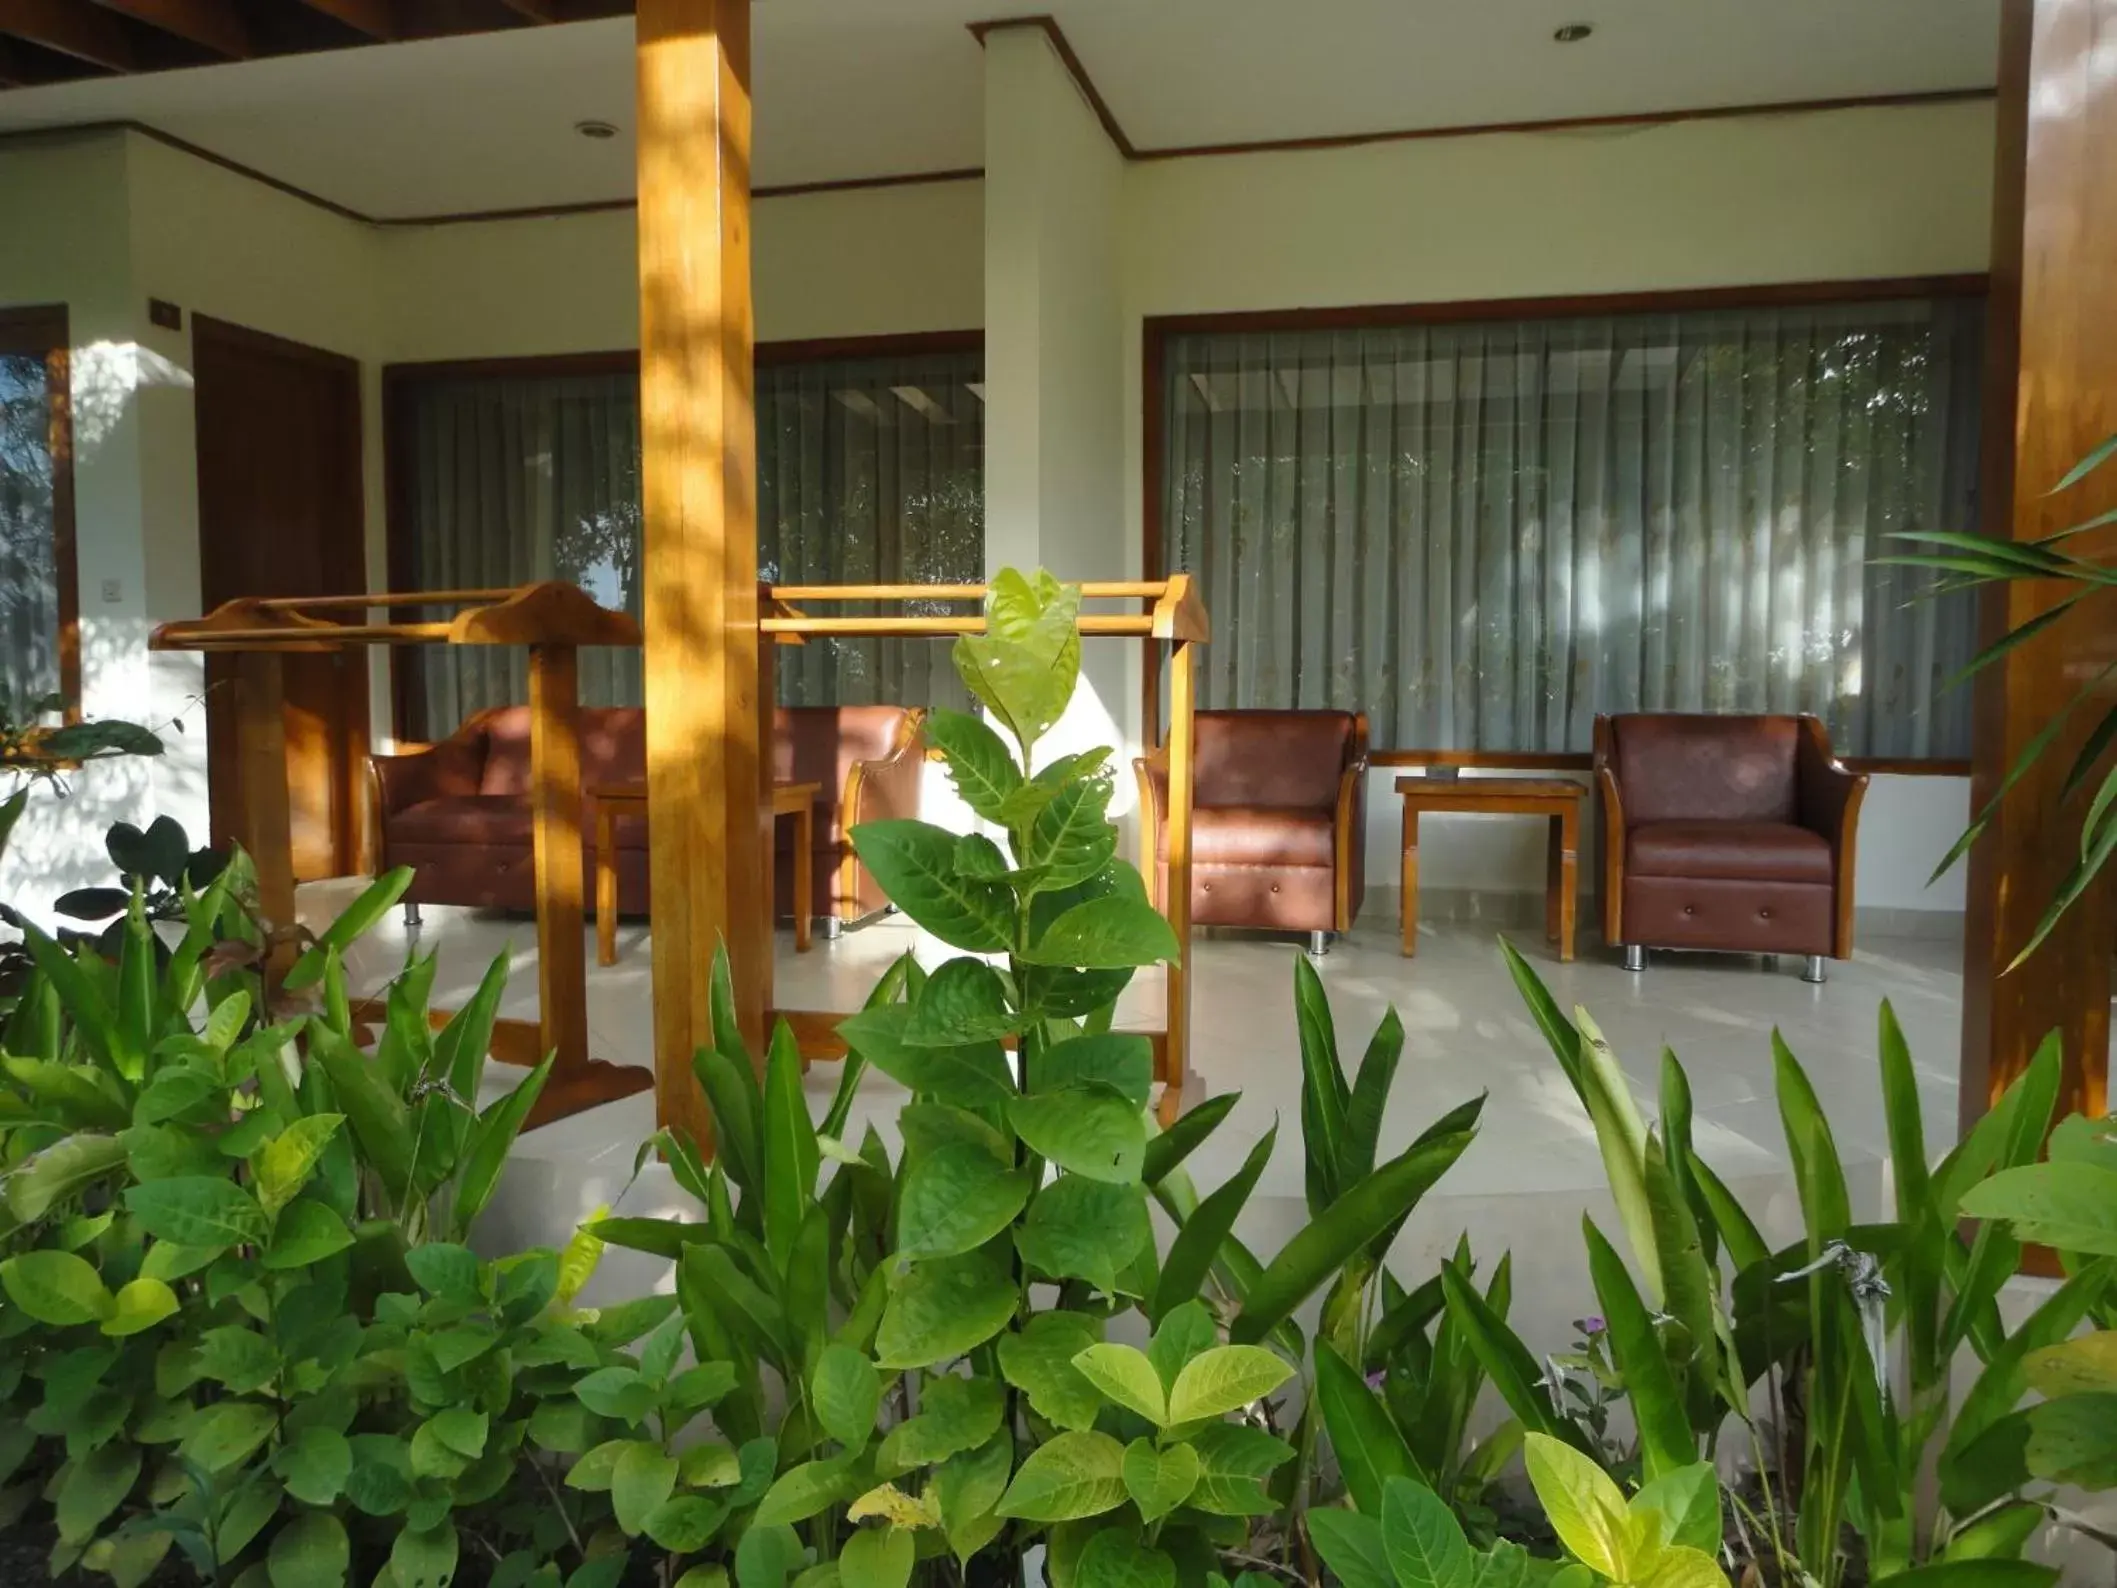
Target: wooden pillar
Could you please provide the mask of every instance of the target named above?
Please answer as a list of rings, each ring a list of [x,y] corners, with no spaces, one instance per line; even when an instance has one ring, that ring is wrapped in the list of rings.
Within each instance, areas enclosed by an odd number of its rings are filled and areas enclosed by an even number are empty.
[[[732,963],[737,1014],[754,1050],[761,1053],[771,947],[766,920],[769,842],[760,753],[750,208],[750,0],[639,0],[636,10],[643,502],[644,642],[657,1104],[660,1119],[706,1141],[709,1121],[691,1069],[692,1052],[709,1041],[708,989],[715,946],[725,939]]]
[[[2108,471],[2055,500],[2045,494],[2088,450],[2117,428],[2117,79],[2106,58],[2117,33],[2117,0],[2005,0],[2002,22],[1983,495],[1988,534],[2024,541],[2052,533],[2117,503],[2117,481]],[[2108,685],[2078,712],[2067,733],[2014,790],[1970,858],[1960,1116],[1967,1130],[2056,1026],[2063,1032],[2067,1067],[2064,1107],[2098,1113],[2105,1109],[2113,915],[2108,883],[2089,891],[2027,964],[2007,972],[2077,852],[2083,802],[2060,805],[2060,786],[2085,733],[2113,697]],[[2117,614],[2078,611],[1985,672],[1976,703],[1972,800],[1982,810],[2027,743],[2117,651]],[[1996,585],[1987,595],[1981,621],[1987,640],[2049,607],[2063,592],[2041,584]]]
[[[1168,739],[1166,841],[1167,882],[1162,907],[1179,946],[1180,958],[1167,967],[1165,1083],[1159,1114],[1163,1125],[1172,1124],[1181,1111],[1181,1094],[1187,1082],[1192,1003],[1192,835],[1195,788],[1195,645],[1182,639],[1172,647],[1170,673],[1171,720]]]
[[[582,1071],[588,1056],[585,984],[583,849],[582,840],[583,799],[578,733],[577,650],[571,644],[530,646],[531,790],[534,893],[537,913],[540,1046],[557,1055],[554,1077]]]

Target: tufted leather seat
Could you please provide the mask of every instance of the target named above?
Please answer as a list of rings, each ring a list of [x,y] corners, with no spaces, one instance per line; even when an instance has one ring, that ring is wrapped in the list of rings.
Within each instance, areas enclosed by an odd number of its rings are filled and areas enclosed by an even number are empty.
[[[1626,714],[1596,719],[1595,764],[1602,809],[1604,937],[1613,945],[1848,957],[1852,947],[1852,886],[1857,814],[1866,781],[1834,760],[1822,722],[1811,715]]]

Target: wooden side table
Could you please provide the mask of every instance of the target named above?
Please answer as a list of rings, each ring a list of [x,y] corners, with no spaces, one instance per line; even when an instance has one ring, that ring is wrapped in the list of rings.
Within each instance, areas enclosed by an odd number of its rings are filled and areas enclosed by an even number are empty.
[[[1564,779],[1498,778],[1446,779],[1408,775],[1395,780],[1395,789],[1403,798],[1401,948],[1407,958],[1416,954],[1419,816],[1424,813],[1539,815],[1549,819],[1545,937],[1558,944],[1561,961],[1574,959],[1577,904],[1577,861],[1579,812],[1587,790],[1583,785]]]
[[[619,911],[615,822],[622,815],[647,816],[647,789],[642,783],[596,787],[590,790],[596,809],[596,904],[598,965],[609,966],[616,962],[616,928]],[[807,905],[812,896],[813,809],[821,790],[817,782],[775,784],[770,794],[773,817],[792,817],[796,823],[793,871],[795,940],[797,953],[811,948],[811,918]]]

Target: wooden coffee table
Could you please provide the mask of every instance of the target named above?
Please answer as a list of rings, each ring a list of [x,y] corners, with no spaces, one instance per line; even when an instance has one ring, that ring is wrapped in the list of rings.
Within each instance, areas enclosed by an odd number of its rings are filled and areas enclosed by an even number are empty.
[[[621,815],[647,816],[647,791],[644,783],[600,786],[589,790],[596,807],[596,903],[598,963],[604,967],[615,964],[618,905],[615,822]],[[795,942],[797,952],[807,952],[811,946],[811,917],[807,906],[812,897],[813,808],[820,793],[820,783],[775,783],[770,794],[773,817],[792,817],[796,823],[793,872]]]
[[[1424,776],[1397,777],[1394,788],[1403,797],[1401,947],[1405,957],[1416,955],[1419,816],[1428,812],[1543,816],[1549,820],[1545,937],[1558,944],[1561,961],[1574,959],[1577,903],[1577,859],[1579,811],[1587,789],[1567,779],[1502,778],[1444,779]]]

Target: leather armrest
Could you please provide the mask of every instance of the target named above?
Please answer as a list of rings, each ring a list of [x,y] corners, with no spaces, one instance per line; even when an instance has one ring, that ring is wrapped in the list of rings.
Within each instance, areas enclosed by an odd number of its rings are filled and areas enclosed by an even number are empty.
[[[1601,804],[1599,839],[1602,851],[1600,884],[1605,943],[1613,947],[1623,943],[1623,882],[1626,845],[1626,822],[1620,789],[1615,774],[1606,762],[1598,761],[1595,773]]]
[[[1145,882],[1149,901],[1157,908],[1163,907],[1160,895],[1160,835],[1167,811],[1167,749],[1157,749],[1145,756],[1135,757],[1133,763],[1139,796],[1139,869]]]
[[[1802,717],[1796,753],[1797,818],[1801,825],[1825,838],[1832,847],[1836,897],[1833,957],[1849,958],[1852,951],[1853,893],[1858,814],[1870,779],[1864,774],[1854,773],[1833,756],[1823,724],[1813,717]]]
[[[385,823],[388,817],[411,806],[435,798],[476,793],[483,765],[484,750],[482,737],[474,739],[452,738],[390,754],[371,754],[368,758],[377,819]]]
[[[841,793],[840,828],[847,833],[858,824],[870,821],[916,817],[918,813],[922,770],[926,757],[923,731],[924,711],[907,711],[892,747],[885,756],[853,762]]]

